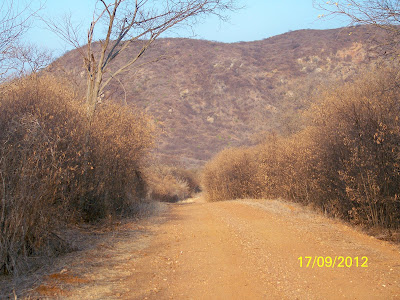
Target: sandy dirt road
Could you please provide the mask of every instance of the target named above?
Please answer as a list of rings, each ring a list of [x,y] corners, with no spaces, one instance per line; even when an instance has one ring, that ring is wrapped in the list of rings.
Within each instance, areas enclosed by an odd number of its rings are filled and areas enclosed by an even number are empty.
[[[280,201],[254,200],[242,200],[213,203],[194,202],[168,205],[168,209],[161,215],[144,222],[139,234],[136,227],[131,229],[135,233],[110,244],[102,245],[76,258],[59,273],[48,276],[46,281],[35,290],[36,296],[51,298],[82,299],[400,299],[400,251],[399,247],[363,234],[338,221],[332,220],[296,205]],[[338,267],[339,259],[334,267],[318,267],[318,259],[312,269],[314,257],[352,257],[352,267]],[[305,267],[305,256],[312,256],[309,268]],[[368,257],[367,267],[360,267],[366,260],[361,257]],[[355,266],[355,257],[359,257],[359,267]],[[303,267],[300,267],[299,257],[303,257]]]

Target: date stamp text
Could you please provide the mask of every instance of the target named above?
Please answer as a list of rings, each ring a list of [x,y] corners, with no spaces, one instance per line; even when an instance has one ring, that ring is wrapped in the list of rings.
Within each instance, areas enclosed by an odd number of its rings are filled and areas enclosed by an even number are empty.
[[[356,256],[357,257],[345,256],[333,256],[335,257],[329,256],[300,256],[298,259],[300,268],[350,268],[354,267],[367,268],[368,266],[368,257],[364,256],[360,257]]]

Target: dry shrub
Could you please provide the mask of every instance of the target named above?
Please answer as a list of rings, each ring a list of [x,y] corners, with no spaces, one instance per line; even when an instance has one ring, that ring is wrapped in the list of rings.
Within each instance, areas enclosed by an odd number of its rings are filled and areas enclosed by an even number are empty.
[[[82,126],[79,105],[72,100],[74,96],[72,91],[49,79],[45,80],[35,77],[20,80],[13,81],[6,86],[2,86],[0,98],[0,139],[1,143],[0,154],[1,195],[0,220],[0,269],[4,272],[17,271],[22,258],[46,248],[51,231],[63,217],[69,199],[65,199],[65,177],[71,180],[70,172],[63,169],[71,163],[61,156],[62,151],[68,159],[72,153],[74,158],[80,150],[75,148],[76,143],[68,143],[72,140],[79,142],[78,137]],[[70,122],[75,123],[75,131],[71,131]]]
[[[329,199],[335,200],[337,210],[354,222],[376,226],[391,227],[400,227],[400,203],[398,197],[400,190],[400,159],[399,155],[400,135],[399,126],[400,102],[400,92],[398,71],[393,69],[377,69],[366,74],[354,82],[332,90],[328,90],[321,95],[321,102],[315,105],[310,111],[315,131],[313,139],[319,143],[319,163],[324,166],[325,185],[329,188]]]
[[[400,98],[399,73],[393,69],[377,69],[362,76],[353,82],[327,89],[319,93],[319,100],[310,107],[306,113],[308,126],[300,132],[287,137],[280,137],[273,134],[256,147],[224,150],[206,165],[203,176],[203,186],[208,199],[212,201],[248,197],[258,197],[260,189],[263,197],[282,197],[317,207],[327,213],[359,224],[389,228],[400,228],[400,120]]]
[[[263,143],[256,147],[258,157],[259,165],[257,169],[257,177],[262,179],[262,196],[268,198],[275,198],[282,197],[288,199],[295,199],[307,205],[311,201],[311,190],[315,190],[315,185],[312,179],[314,152],[311,142],[309,130],[304,130],[290,137],[281,137],[274,134],[267,138]],[[307,139],[307,143],[303,142]]]
[[[186,182],[186,183],[188,187],[189,195],[192,196],[195,194],[200,192],[200,179],[198,170],[194,169],[188,169],[180,167],[172,167],[171,169],[171,173],[176,179],[181,181]]]
[[[218,154],[209,162],[205,165],[202,176],[202,186],[205,193],[205,198],[209,201],[216,201],[232,199],[247,198],[256,198],[261,196],[261,180],[257,175],[256,171],[259,164],[256,153],[253,149],[239,148],[238,149],[230,148],[222,151]]]
[[[119,215],[128,211],[131,203],[140,199],[145,193],[145,185],[141,173],[141,162],[152,144],[152,129],[144,115],[134,110],[116,105],[101,105],[91,128],[91,137],[89,147],[89,156],[85,158],[84,142],[87,125],[86,110],[80,101],[77,101],[73,89],[49,76],[31,76],[8,83],[0,87],[0,271],[17,273],[26,262],[25,257],[42,253],[53,254],[56,236],[54,230],[69,221],[85,220],[90,221],[111,215]]]
[[[114,103],[106,103],[99,106],[91,128],[90,143],[89,167],[85,169],[87,173],[81,206],[86,220],[91,221],[111,215],[121,215],[133,213],[130,208],[134,207],[133,203],[145,198],[147,190],[145,180],[142,174],[144,167],[144,160],[153,144],[153,135],[154,129],[150,124],[150,120],[143,112]]]
[[[148,199],[166,202],[176,202],[191,197],[196,193],[199,192],[199,182],[198,177],[195,171],[166,165],[157,164],[148,168],[146,172],[146,178],[149,184]]]

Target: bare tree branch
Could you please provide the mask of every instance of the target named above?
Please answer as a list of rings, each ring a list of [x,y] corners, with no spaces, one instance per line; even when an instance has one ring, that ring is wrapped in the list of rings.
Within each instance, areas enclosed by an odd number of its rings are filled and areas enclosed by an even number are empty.
[[[26,71],[25,67],[28,62],[24,59],[28,58],[27,49],[21,44],[20,39],[26,32],[30,28],[32,19],[43,6],[40,2],[38,6],[35,10],[32,5],[21,5],[18,0],[2,0],[0,4],[0,82],[6,80],[11,74],[20,73]],[[38,66],[33,66],[33,57],[40,54],[36,51],[35,55],[29,57],[32,70],[38,68]],[[38,62],[38,65],[43,64]]]
[[[349,21],[349,25],[369,25],[384,30],[388,35],[379,43],[379,47],[382,52],[382,55],[391,56],[399,54],[398,45],[400,41],[400,0],[343,0],[322,2],[322,0],[313,0],[314,6],[324,11],[327,13],[319,17],[340,17]]]
[[[87,76],[87,85],[86,98],[88,123],[85,134],[85,151],[84,158],[87,162],[89,155],[88,147],[91,133],[91,127],[95,114],[97,106],[101,101],[101,95],[111,80],[115,79],[122,84],[117,76],[132,65],[137,64],[139,60],[157,38],[171,28],[179,24],[189,24],[189,22],[196,22],[197,18],[212,14],[218,15],[221,19],[225,19],[224,13],[235,9],[234,0],[97,0],[95,7],[92,21],[88,29],[86,46],[82,48],[78,39],[77,28],[73,26],[72,21],[66,22],[61,26],[54,22],[47,22],[48,26],[55,32],[79,50],[84,62],[84,66]],[[110,66],[115,58],[128,49],[135,51],[127,62],[117,70],[111,70]],[[138,50],[131,46],[135,41],[143,44]],[[111,75],[104,82],[103,78],[106,73]],[[99,34],[105,38],[97,39],[98,43],[96,45],[96,38]]]
[[[351,21],[349,25],[373,25],[395,33],[400,33],[400,28],[397,26],[400,25],[400,0],[357,0],[327,1],[313,0],[314,6],[326,12],[326,16],[342,16]]]
[[[89,27],[85,48],[81,47],[77,37],[77,27],[73,26],[72,21],[64,21],[63,27],[52,22],[46,22],[51,29],[80,51],[83,57],[85,69],[87,73],[87,89],[86,100],[88,107],[88,117],[92,118],[96,107],[97,99],[109,83],[125,70],[138,62],[138,61],[160,35],[179,24],[189,25],[195,22],[201,17],[212,14],[216,15],[222,19],[226,19],[225,12],[236,9],[235,0],[118,0],[97,0],[92,21]],[[132,42],[142,42],[142,47],[120,68],[111,72],[110,65],[120,54],[128,49],[132,49]],[[100,46],[100,50],[95,46],[97,36],[105,30],[105,38],[98,39]],[[103,83],[103,77],[105,73],[110,74],[109,78]]]

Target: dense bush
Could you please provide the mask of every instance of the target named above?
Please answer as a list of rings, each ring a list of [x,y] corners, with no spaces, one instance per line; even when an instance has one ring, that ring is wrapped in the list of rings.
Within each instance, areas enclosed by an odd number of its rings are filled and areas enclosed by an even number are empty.
[[[16,272],[26,256],[45,251],[51,251],[51,238],[55,236],[53,230],[67,221],[91,221],[108,216],[119,215],[129,210],[133,201],[137,201],[146,194],[145,185],[141,173],[142,161],[152,144],[152,130],[146,116],[132,109],[114,104],[100,105],[93,123],[88,127],[85,106],[77,100],[73,90],[55,79],[47,76],[33,76],[8,83],[0,87],[0,241],[0,272]],[[84,147],[88,128],[90,128],[90,137],[88,147]]]
[[[141,112],[115,103],[100,104],[91,128],[89,149],[90,153],[88,162],[90,167],[83,171],[87,172],[83,194],[83,201],[80,208],[84,213],[84,217],[89,221],[115,214],[119,215],[129,213],[132,207],[136,207],[132,204],[144,198],[147,191],[143,173],[144,167],[144,161],[153,143],[153,130],[147,116]]]
[[[165,202],[174,202],[191,197],[200,191],[200,185],[197,172],[181,168],[158,164],[156,164],[146,169],[146,180],[149,186],[148,195],[147,195],[149,199]]]
[[[338,203],[337,208],[343,215],[347,214],[350,219],[359,222],[388,227],[400,225],[400,203],[398,197],[400,190],[399,156],[400,134],[399,128],[400,98],[399,76],[396,70],[375,70],[375,75],[367,74],[353,83],[333,90],[329,90],[322,94],[321,101],[310,110],[314,131],[313,139],[318,142],[318,160],[323,166],[324,171],[319,170],[324,176],[326,182],[323,186],[329,185],[330,198],[336,198]]]
[[[261,196],[261,182],[256,172],[259,161],[257,159],[257,155],[250,149],[239,148],[239,149],[230,148],[224,150],[218,154],[209,162],[205,165],[202,176],[202,184],[206,199],[209,201],[216,201],[228,199],[245,198],[255,198]]]
[[[285,138],[272,135],[259,145],[248,149],[225,150],[208,163],[204,171],[203,184],[207,196],[210,201],[247,197],[258,197],[260,189],[263,197],[283,197],[315,206],[330,214],[361,224],[391,228],[400,228],[400,121],[400,89],[398,71],[390,69],[378,69],[361,77],[353,82],[320,92],[318,101],[312,105],[305,114],[309,125],[300,132]]]

